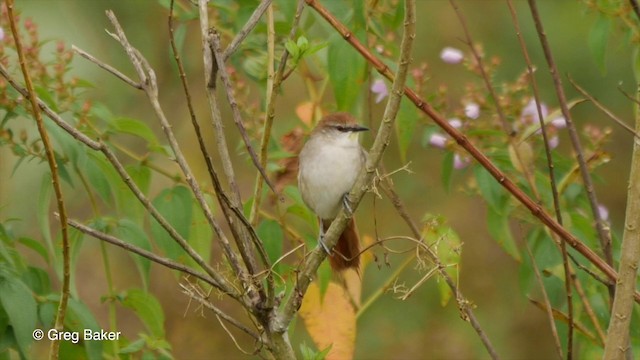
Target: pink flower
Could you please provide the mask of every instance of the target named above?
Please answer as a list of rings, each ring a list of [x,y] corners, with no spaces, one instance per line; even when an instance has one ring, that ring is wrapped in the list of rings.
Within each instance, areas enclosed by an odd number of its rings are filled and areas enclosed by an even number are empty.
[[[440,56],[440,57],[445,63],[452,64],[457,64],[461,63],[464,58],[463,52],[461,50],[454,48],[450,47],[446,47],[441,51]]]
[[[461,128],[462,126],[462,121],[458,118],[452,118],[448,120],[448,123],[453,127],[457,129]]]
[[[609,218],[609,212],[607,207],[602,204],[599,204],[598,206],[598,210],[600,217],[603,221],[607,221]]]
[[[375,102],[380,103],[384,98],[388,96],[388,89],[383,79],[377,79],[372,83],[370,91],[376,94]]]
[[[0,29],[0,41],[4,40],[4,39],[5,34],[3,29],[1,26]]]
[[[559,138],[557,135],[552,137],[548,140],[549,148],[551,149],[555,149],[559,144]]]
[[[480,110],[479,105],[473,102],[469,102],[465,107],[465,114],[468,118],[472,119],[476,119],[478,118],[480,114]]]
[[[434,147],[442,149],[444,149],[446,145],[447,139],[447,137],[441,134],[437,133],[433,133],[430,137],[429,140],[429,144]]]
[[[559,117],[554,119],[549,122],[557,129],[562,129],[566,127],[567,125],[566,119],[563,117]]]
[[[453,165],[454,169],[460,170],[466,168],[470,163],[470,159],[461,157],[459,154],[454,154]]]
[[[539,119],[539,115],[538,111],[537,106],[534,99],[531,99],[523,109],[521,115],[521,122],[526,125],[527,124],[538,123]],[[544,103],[540,103],[541,110],[543,119],[548,116],[548,108]]]

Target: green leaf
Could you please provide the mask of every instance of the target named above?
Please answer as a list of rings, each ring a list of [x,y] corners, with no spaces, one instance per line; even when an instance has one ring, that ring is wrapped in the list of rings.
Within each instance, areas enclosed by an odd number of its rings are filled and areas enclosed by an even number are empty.
[[[475,177],[481,194],[488,204],[490,209],[491,209],[495,212],[505,212],[508,200],[508,196],[505,191],[498,182],[487,170],[479,166],[474,168]]]
[[[332,271],[328,260],[327,260],[322,262],[322,263],[318,269],[317,274],[320,297],[322,300],[328,289],[331,279],[332,275]]]
[[[507,214],[495,211],[493,208],[489,208],[487,216],[488,230],[490,234],[506,252],[516,260],[520,262],[521,258],[517,245],[512,235],[509,225],[509,218]]]
[[[29,353],[29,348],[33,340],[32,333],[36,327],[37,317],[37,305],[30,289],[21,281],[7,269],[0,264],[0,302],[9,319],[9,321],[13,329],[13,334],[18,345],[20,352],[23,357],[27,357]]]
[[[158,146],[159,142],[157,138],[149,126],[145,123],[139,120],[125,117],[119,117],[111,120],[109,124],[112,131],[119,133],[123,133],[128,134],[139,137],[147,141],[150,146]]]
[[[450,151],[445,153],[443,158],[442,167],[441,179],[446,192],[446,193],[450,193],[451,189],[453,169],[454,157],[454,153]]]
[[[190,191],[185,186],[176,186],[172,188],[163,190],[152,202],[154,206],[170,225],[185,239],[189,239],[189,230],[192,218],[192,199]],[[184,255],[184,251],[180,246],[155,219],[151,219],[151,232],[157,244],[164,252],[168,257],[175,260]]]
[[[40,229],[40,233],[44,239],[50,253],[54,253],[53,243],[50,231],[50,209],[52,194],[51,176],[49,172],[46,172],[42,177],[38,199],[36,214],[37,221]],[[55,256],[54,261],[55,263]]]
[[[124,197],[121,202],[125,205],[118,209],[122,211],[123,215],[132,219],[135,219],[136,222],[141,223],[145,213],[145,209],[135,197],[128,189],[118,189],[118,193]],[[151,181],[151,172],[149,168],[142,164],[132,164],[125,167],[126,171],[143,194],[148,195]]]
[[[93,153],[89,153],[88,160],[85,165],[84,169],[80,169],[86,176],[92,188],[106,204],[113,204],[112,192],[111,185],[104,171],[103,172],[104,167],[102,163],[106,162],[104,155],[91,152]]]
[[[151,294],[138,289],[130,289],[123,295],[121,300],[123,305],[133,310],[146,327],[150,334],[157,338],[163,338],[165,333],[164,326],[164,314],[161,306],[157,299]]]
[[[48,273],[41,268],[29,266],[27,269],[27,271],[22,274],[22,279],[28,286],[33,292],[39,295],[44,295],[50,293],[51,289],[49,277]]]
[[[140,248],[150,251],[152,250],[151,244],[144,231],[135,223],[127,219],[122,219],[118,221],[115,231],[116,236],[125,241]],[[150,260],[135,254],[131,253],[130,254],[136,265],[142,281],[144,289],[148,289],[150,268]]]
[[[423,218],[424,229],[422,235],[426,243],[437,252],[438,257],[441,261],[447,273],[454,279],[458,279],[458,265],[460,262],[462,247],[462,243],[458,235],[455,231],[445,224],[443,217],[430,214],[426,214]],[[451,290],[443,279],[438,278],[438,287],[440,294],[441,305],[445,306],[453,295]],[[427,271],[432,270],[429,267]]]
[[[299,50],[298,46],[293,40],[289,39],[285,42],[285,47],[286,49],[293,59],[297,59],[299,56],[300,51]]]
[[[274,264],[282,254],[283,244],[284,239],[282,230],[280,224],[273,220],[264,219],[257,228],[257,235],[261,240],[269,257],[271,264]],[[275,271],[280,273],[279,264],[275,266]]]
[[[401,102],[395,125],[396,129],[396,133],[400,150],[401,160],[406,163],[406,154],[415,133],[418,117],[415,107],[409,102],[403,99]]]
[[[67,315],[65,319],[65,326],[74,331],[84,332],[85,328],[95,332],[102,331],[100,326],[91,312],[88,307],[74,298],[70,298],[68,304]],[[84,344],[86,354],[88,359],[97,360],[102,359],[102,341],[86,341]]]
[[[338,110],[348,111],[353,108],[362,90],[365,74],[366,65],[365,61],[351,45],[340,36],[333,36],[329,41],[327,64],[329,73]]]
[[[205,262],[209,262],[211,251],[213,235],[212,229],[203,212],[197,202],[193,202],[193,218],[191,222],[188,241],[196,252],[200,255]],[[199,267],[193,259],[189,258],[190,264],[195,267]]]
[[[146,342],[144,338],[140,338],[123,347],[125,348],[120,349],[119,354],[126,354],[135,353],[139,351],[144,347]]]
[[[59,112],[59,109],[57,105],[57,102],[52,95],[53,92],[49,89],[36,85],[35,87],[35,91],[38,97],[55,112]]]
[[[600,15],[592,27],[588,37],[588,45],[593,56],[602,74],[606,73],[606,53],[607,43],[611,25],[610,19],[606,16]]]
[[[49,263],[49,259],[47,250],[43,244],[39,241],[26,237],[22,237],[18,239],[18,242],[29,248],[33,250],[41,256],[45,261],[45,262]]]
[[[72,179],[67,169],[64,159],[56,152],[54,152],[54,158],[56,162],[59,176],[62,179],[73,188],[74,186]]]
[[[317,231],[317,217],[309,208],[304,205],[295,203],[297,204],[293,204],[286,209],[286,213],[296,216],[303,220],[315,231]]]

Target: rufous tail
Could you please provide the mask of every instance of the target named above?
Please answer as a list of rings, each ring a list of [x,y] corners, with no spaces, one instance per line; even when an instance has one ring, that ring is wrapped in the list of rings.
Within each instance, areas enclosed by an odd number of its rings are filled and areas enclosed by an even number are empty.
[[[359,273],[360,255],[360,240],[354,217],[351,218],[333,250],[333,254],[329,258],[331,267],[335,271],[339,271],[351,268],[352,269]],[[328,220],[323,220],[323,226],[325,233],[332,221]]]

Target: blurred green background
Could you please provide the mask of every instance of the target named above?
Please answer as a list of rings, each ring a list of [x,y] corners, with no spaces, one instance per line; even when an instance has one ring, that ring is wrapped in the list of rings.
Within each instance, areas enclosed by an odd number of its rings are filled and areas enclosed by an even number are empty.
[[[442,214],[464,241],[459,287],[477,307],[475,313],[499,352],[505,359],[541,359],[553,356],[553,345],[544,313],[529,304],[518,283],[518,265],[487,234],[484,203],[457,190],[465,176],[456,177],[452,193],[445,193],[440,180],[442,153],[436,149],[423,149],[417,135],[407,157],[415,174],[398,173],[394,180],[413,217],[418,221],[425,213]],[[128,74],[134,73],[119,45],[104,32],[110,26],[103,12],[108,9],[115,11],[131,42],[150,60],[159,77],[160,97],[180,142],[198,176],[204,179],[207,175],[193,136],[184,99],[168,44],[167,10],[154,1],[31,0],[18,2],[17,9],[38,24],[41,37],[76,45]],[[472,328],[460,318],[455,303],[441,308],[434,278],[406,301],[395,300],[391,293],[384,294],[359,321],[355,358],[439,359],[488,358]],[[600,71],[588,47],[588,35],[596,17],[580,1],[539,1],[540,10],[561,75],[568,74],[622,118],[632,123],[632,104],[616,89],[619,84],[628,92],[634,93],[629,43],[620,31],[613,31],[607,48],[606,73]],[[239,352],[211,314],[200,315],[180,292],[175,278],[169,271],[153,266],[151,288],[165,308],[167,337],[177,358],[242,358]],[[442,84],[447,84],[452,103],[458,101],[467,82],[478,80],[461,67],[444,64],[438,56],[442,47],[453,46],[468,52],[462,41],[464,34],[449,2],[442,0],[420,0],[418,4],[418,28],[413,57],[414,63],[427,62],[433,75],[426,91],[432,91]],[[524,71],[525,67],[506,3],[498,0],[459,1],[475,41],[483,44],[487,56],[499,56],[502,60],[495,81],[512,81]],[[615,131],[607,148],[613,159],[598,171],[596,186],[601,202],[608,207],[613,231],[620,234],[624,218],[626,187],[632,139],[589,104],[580,104],[572,111],[578,128],[590,123],[611,126]],[[22,165],[14,175],[10,174],[16,159],[7,148],[0,150],[0,213],[2,218],[21,218],[15,229],[40,239],[33,217],[39,184],[46,165],[33,162]],[[144,94],[136,91],[76,55],[71,73],[97,84],[86,95],[109,106],[113,113],[144,120],[161,134]],[[103,327],[107,328],[107,306],[100,300],[107,290],[97,240],[86,240],[77,266],[79,295],[90,307]],[[409,233],[386,199],[376,200],[375,211],[369,194],[357,212],[362,233],[372,235],[375,215],[381,236]],[[554,110],[557,102],[525,1],[515,1],[524,35],[537,68],[542,100]],[[198,114],[206,114],[206,100],[201,74],[200,36],[196,24],[188,26],[183,55]],[[306,100],[304,88],[294,74],[277,101],[274,132],[277,138],[295,125],[294,105]],[[116,288],[124,289],[137,283],[134,265],[121,250],[111,249]],[[248,197],[253,188],[254,172],[243,156],[234,153],[237,173],[243,196]],[[370,266],[364,274],[363,295],[366,299],[394,270]],[[134,337],[142,325],[124,309],[118,312],[119,329],[127,336]],[[88,204],[66,191],[71,216],[82,218]],[[402,166],[396,146],[391,146],[385,156],[387,170]],[[227,125],[231,151],[238,149],[239,138],[234,127]],[[299,321],[293,342],[310,341]],[[558,152],[571,153],[567,135],[562,133]],[[580,96],[565,83],[568,99]],[[384,104],[374,106],[374,117],[380,118]],[[43,357],[47,347],[39,343],[35,353]],[[45,49],[44,54],[52,53],[55,45],[53,40]],[[391,256],[391,265],[398,265],[403,257]],[[156,189],[167,183],[155,178],[153,185]],[[404,279],[408,285],[418,278],[406,274]],[[256,2],[248,1],[242,6],[252,10]],[[317,16],[308,8],[304,16]],[[325,102],[332,102],[332,95],[328,92]],[[175,172],[173,165],[167,162],[168,170]],[[33,125],[29,123],[24,126],[34,132]]]

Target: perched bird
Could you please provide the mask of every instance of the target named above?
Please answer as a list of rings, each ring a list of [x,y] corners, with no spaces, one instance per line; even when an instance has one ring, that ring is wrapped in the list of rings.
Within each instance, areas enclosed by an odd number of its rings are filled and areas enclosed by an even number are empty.
[[[369,129],[358,124],[352,115],[340,112],[327,115],[317,124],[300,152],[299,159],[298,186],[305,204],[320,218],[320,243],[330,255],[330,265],[335,270],[342,270],[350,268],[358,271],[359,265],[359,237],[354,218],[351,218],[347,226],[341,235],[332,253],[323,242],[324,233],[338,214],[340,207],[344,205],[347,211],[351,210],[346,196],[353,186],[359,173],[366,161],[366,153],[359,143],[359,133]]]

